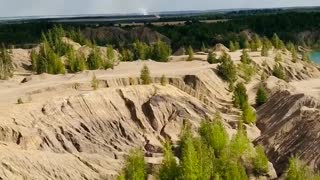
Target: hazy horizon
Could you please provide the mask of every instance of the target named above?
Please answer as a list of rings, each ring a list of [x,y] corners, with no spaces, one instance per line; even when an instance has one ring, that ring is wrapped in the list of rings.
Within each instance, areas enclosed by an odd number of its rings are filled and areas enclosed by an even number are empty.
[[[194,0],[189,0],[186,2],[183,0],[113,0],[90,0],[92,1],[84,0],[58,0],[54,1],[44,0],[30,0],[26,1],[16,0],[0,0],[1,5],[0,8],[0,17],[36,16],[66,15],[89,14],[123,14],[136,13],[147,14],[147,12],[174,11],[204,10],[233,9],[246,9],[269,8],[292,7],[320,6],[320,0],[298,0],[293,2],[289,0],[230,0],[227,2],[223,2],[215,0],[201,0],[201,2]]]

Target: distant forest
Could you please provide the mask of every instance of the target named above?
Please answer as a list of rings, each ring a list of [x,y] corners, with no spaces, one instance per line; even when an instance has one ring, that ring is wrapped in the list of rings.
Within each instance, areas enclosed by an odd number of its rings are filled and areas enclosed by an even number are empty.
[[[296,44],[319,47],[318,39],[311,39],[306,41],[297,36],[298,33],[307,31],[316,32],[320,30],[320,12],[297,12],[275,13],[259,13],[247,15],[243,14],[237,15],[236,12],[222,16],[203,16],[188,18],[184,20],[189,20],[182,26],[167,25],[165,26],[156,26],[146,23],[146,26],[168,37],[172,42],[171,46],[174,50],[184,46],[191,46],[196,49],[199,49],[204,46],[211,46],[217,43],[221,43],[228,45],[230,41],[238,41],[242,47],[245,40],[240,33],[245,30],[250,30],[256,33],[262,37],[264,36],[271,38],[273,33],[277,33],[281,39],[288,43],[290,41]],[[0,42],[7,46],[16,45],[25,45],[39,43],[41,39],[41,32],[45,33],[54,26],[54,24],[45,22],[37,23],[5,24],[0,25]],[[81,30],[91,25],[63,24],[64,29],[79,29]],[[230,21],[214,23],[201,23],[200,20],[214,18],[218,19],[225,18]],[[122,27],[126,29],[133,27]],[[92,41],[100,42],[93,39]],[[133,42],[125,42],[129,44]],[[169,19],[163,19],[167,21]]]

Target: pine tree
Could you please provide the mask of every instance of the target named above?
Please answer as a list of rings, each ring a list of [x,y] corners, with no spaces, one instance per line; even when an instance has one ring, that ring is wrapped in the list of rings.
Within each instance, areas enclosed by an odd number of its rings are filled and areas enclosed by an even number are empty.
[[[284,80],[288,79],[286,78],[286,74],[285,71],[282,65],[278,63],[278,64],[275,65],[273,69],[273,74],[272,72],[273,76],[274,76],[280,79]]]
[[[109,68],[113,69],[114,67],[114,63],[116,59],[116,55],[112,46],[111,47],[110,45],[106,47],[106,56],[103,63],[104,69],[111,69]]]
[[[224,53],[224,54],[220,59],[221,63],[218,67],[218,75],[223,79],[231,84],[233,84],[237,79],[237,73],[236,66],[235,66],[233,61],[232,61],[230,56],[226,53]]]
[[[251,64],[252,60],[249,55],[247,51],[245,50],[243,50],[242,53],[240,61],[245,64]]]
[[[248,40],[246,39],[244,43],[244,49],[250,49],[250,44]]]
[[[243,83],[238,83],[236,86],[234,91],[233,102],[235,106],[236,107],[242,109],[243,109],[246,104],[248,104],[248,99],[247,92],[246,88]]]
[[[231,52],[237,51],[236,50],[236,49],[233,41],[230,41],[229,44],[229,48]]]
[[[97,90],[99,87],[99,81],[96,77],[95,74],[94,74],[91,81],[91,88],[92,86],[93,90]]]
[[[265,175],[268,171],[269,170],[268,163],[268,159],[266,155],[262,146],[260,145],[259,144],[256,148],[256,154],[254,158],[253,159],[253,169],[255,174],[258,175]]]
[[[149,58],[148,56],[149,54],[150,49],[149,46],[145,43],[139,41],[135,41],[137,42],[133,43],[133,49],[134,59],[137,60],[145,60]]]
[[[193,143],[193,137],[189,129],[188,129],[184,131],[181,139],[181,144],[180,148],[181,148],[180,168],[180,178],[186,180],[197,180],[199,177],[199,173],[200,173],[198,168],[199,166],[199,161],[198,161],[196,149]]]
[[[248,124],[255,123],[256,121],[256,114],[253,108],[247,103],[246,102],[242,108],[242,118],[243,122]]]
[[[139,149],[134,150],[130,151],[129,157],[127,158],[126,163],[124,170],[124,175],[125,179],[130,180],[145,180],[147,176],[146,167],[146,163],[145,163],[143,151]]]
[[[267,57],[268,55],[268,49],[266,45],[264,44],[263,44],[261,52],[261,56]]]
[[[36,72],[37,70],[37,64],[38,56],[35,50],[33,48],[30,54],[30,57],[31,61],[32,71]]]
[[[240,43],[237,41],[235,41],[234,45],[236,50],[239,50],[240,48]]]
[[[166,43],[159,40],[153,45],[152,52],[153,50],[152,55],[152,59],[156,61],[165,62],[167,62],[172,51],[170,46]]]
[[[219,119],[215,119],[215,121],[214,122],[204,121],[202,122],[200,127],[199,129],[199,133],[202,139],[209,147],[213,149],[216,156],[217,157],[219,157],[223,149],[224,149],[228,142],[228,135],[222,123]]]
[[[268,101],[268,94],[264,86],[262,85],[260,85],[256,94],[256,104],[257,106],[261,106],[262,105]]]
[[[3,46],[0,50],[0,80],[5,80],[12,76],[13,74],[13,69],[12,60],[10,55],[6,48]]]
[[[141,71],[140,78],[142,80],[142,84],[147,85],[151,83],[152,83],[152,79],[150,75],[150,71],[147,65],[144,65]]]
[[[158,176],[159,180],[174,180],[178,179],[179,175],[179,168],[177,164],[176,160],[172,151],[172,147],[170,142],[167,139],[163,147],[164,157],[159,171],[159,175]]]
[[[92,51],[88,57],[87,62],[87,67],[91,70],[96,70],[102,67],[102,58],[100,52],[100,50],[98,48],[94,47]]]
[[[216,58],[216,54],[212,52],[209,52],[207,59],[207,62],[210,64],[218,63],[220,61]]]
[[[187,53],[188,57],[187,61],[192,61],[194,57],[194,52],[192,47],[190,45],[187,50]]]
[[[124,49],[121,51],[122,59],[120,60],[125,61],[133,61],[134,59],[134,54],[128,49]]]

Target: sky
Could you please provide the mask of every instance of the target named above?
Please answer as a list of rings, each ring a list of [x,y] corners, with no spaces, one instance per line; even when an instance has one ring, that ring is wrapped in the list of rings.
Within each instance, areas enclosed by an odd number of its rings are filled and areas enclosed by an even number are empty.
[[[262,8],[281,7],[304,6],[320,6],[320,0],[0,0],[0,17],[30,16],[39,15],[64,15],[87,14],[102,14],[125,13],[137,13],[161,11],[202,10],[245,8]]]

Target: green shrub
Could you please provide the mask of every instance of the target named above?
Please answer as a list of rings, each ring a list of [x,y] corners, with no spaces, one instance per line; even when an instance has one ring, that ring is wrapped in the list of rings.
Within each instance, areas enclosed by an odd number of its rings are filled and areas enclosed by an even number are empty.
[[[238,162],[231,162],[227,164],[226,171],[223,179],[228,180],[247,180],[248,178],[248,177],[245,170],[244,166]]]
[[[252,107],[246,103],[242,109],[243,113],[242,111],[242,119],[244,123],[248,124],[255,123],[256,121],[256,113]]]
[[[187,53],[188,57],[187,61],[192,61],[194,57],[194,52],[192,47],[190,45],[187,50]]]
[[[228,148],[229,148],[229,154],[228,156],[230,159],[237,160],[244,155],[246,154],[244,153],[249,153],[251,152],[250,141],[247,137],[244,131],[239,129],[236,135],[232,137],[230,144]]]
[[[256,104],[257,106],[261,106],[262,105],[268,101],[268,94],[264,86],[262,85],[260,85],[257,91],[256,96]]]
[[[142,69],[141,68],[140,79],[142,80],[142,84],[147,85],[151,83],[152,83],[152,79],[150,75],[150,71],[147,65],[144,65]]]
[[[121,60],[124,61],[133,61],[134,59],[134,54],[128,49],[123,49],[121,52],[122,57]]]
[[[250,82],[253,76],[255,75],[256,71],[255,67],[251,66],[253,65],[247,64],[242,63],[237,66],[240,68],[238,68],[240,72],[239,74],[241,78],[242,77],[246,82],[246,83]]]
[[[197,179],[211,179],[211,178],[213,175],[213,168],[215,159],[213,149],[212,149],[207,145],[205,141],[204,141],[200,138],[194,138],[194,146],[196,150],[198,163],[198,169],[199,175]]]
[[[235,46],[233,41],[230,41],[229,44],[229,48],[231,52],[233,52],[237,50]]]
[[[124,176],[126,180],[145,180],[147,176],[146,168],[146,164],[144,158],[144,154],[142,150],[141,149],[138,149],[130,151],[130,153],[126,161],[125,167],[123,171],[124,173],[125,174],[121,176],[123,177]]]
[[[233,100],[234,106],[238,108],[243,109],[246,104],[248,104],[248,99],[247,92],[246,88],[243,83],[238,83],[235,88],[234,93]]]
[[[164,156],[159,172],[158,176],[159,180],[174,180],[178,178],[179,176],[179,168],[177,164],[176,160],[172,151],[172,147],[170,142],[167,140],[164,144],[163,148]]]
[[[235,66],[233,61],[232,61],[230,56],[226,53],[224,53],[224,54],[220,59],[221,63],[218,67],[218,75],[224,80],[232,84],[237,80],[237,73],[236,66]]]
[[[211,64],[219,63],[219,59],[217,58],[215,53],[209,52],[207,59],[207,61],[210,65]]]
[[[0,80],[5,80],[12,76],[13,75],[13,71],[12,60],[10,55],[7,50],[3,47],[1,48],[0,49]]]
[[[262,146],[260,145],[256,147],[256,154],[254,158],[253,159],[253,170],[256,175],[264,175],[269,171],[268,160],[267,156],[266,155]]]
[[[170,46],[166,43],[162,41],[159,40],[153,45],[152,50],[152,59],[156,61],[165,62],[167,62],[172,51]]]
[[[168,79],[165,75],[161,75],[163,76],[161,77],[160,82],[162,86],[166,86],[168,83]]]
[[[135,61],[136,60],[145,60],[149,58],[150,58],[150,53],[151,55],[150,51],[151,51],[149,46],[145,43],[143,42],[137,41],[132,45],[133,47],[133,52]]]
[[[98,48],[94,47],[92,51],[88,57],[87,61],[87,65],[89,70],[96,70],[101,68],[103,64],[103,63],[100,51]]]
[[[92,86],[93,90],[97,90],[99,87],[99,81],[94,74],[91,81],[91,88]]]
[[[199,178],[199,163],[197,155],[196,149],[193,142],[193,137],[191,132],[189,128],[188,127],[182,131],[182,135],[180,145],[181,152],[180,163],[180,178],[186,180],[195,180]]]
[[[247,51],[245,50],[243,50],[242,53],[240,61],[245,64],[251,64],[252,60],[249,55]]]
[[[199,133],[201,137],[206,143],[209,147],[213,149],[216,156],[219,157],[222,151],[227,144],[228,142],[228,135],[221,121],[217,119],[213,122],[205,121],[202,122],[200,127],[199,129]]]
[[[265,46],[267,45],[263,45],[261,52],[261,56],[267,57],[269,54],[268,53],[269,49]]]
[[[318,180],[320,179],[320,175],[314,172],[306,165],[303,162],[296,158],[291,158],[289,161],[289,165],[285,179],[286,180]]]
[[[277,77],[278,78],[283,80],[287,80],[286,74],[284,69],[282,65],[278,63],[278,64],[275,65],[273,69],[273,73],[272,71],[273,76]]]

